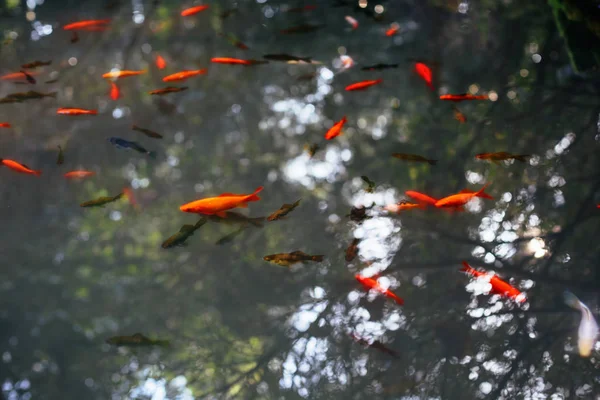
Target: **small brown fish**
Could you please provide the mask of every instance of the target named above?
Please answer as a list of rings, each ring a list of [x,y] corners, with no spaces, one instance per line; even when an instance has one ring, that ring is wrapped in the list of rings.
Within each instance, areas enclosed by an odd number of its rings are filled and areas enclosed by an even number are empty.
[[[52,64],[52,61],[33,61],[35,62],[28,63],[21,65],[21,68],[26,69],[34,69],[38,67],[44,66],[48,66]]]
[[[52,79],[44,82],[47,84],[50,84],[58,82],[58,78],[54,79]]]
[[[425,162],[430,164],[431,165],[436,165],[437,161],[438,160],[431,160],[419,155],[402,153],[393,153],[392,156],[398,159],[411,162]]]
[[[526,163],[528,158],[532,156],[528,155],[514,155],[507,152],[496,152],[494,153],[482,153],[475,156],[475,158],[482,160],[488,160],[496,163],[499,161],[503,161],[513,159]]]
[[[250,224],[259,228],[263,226],[264,217],[249,217],[237,212],[231,211],[225,211],[224,216],[214,215],[208,215],[208,217],[211,222],[220,223],[227,225],[236,225],[243,224],[241,225]]]
[[[352,207],[350,212],[351,213],[347,215],[352,221],[357,222],[361,222],[366,219],[370,218],[367,214],[367,210],[371,209],[374,206],[372,205],[369,207]]]
[[[280,31],[282,34],[288,34],[309,33],[314,32],[319,29],[320,29],[324,26],[320,25],[316,25],[305,24],[297,26],[296,26],[285,29]]]
[[[40,99],[48,97],[56,98],[58,92],[43,93],[35,91],[30,91],[24,92],[15,93],[7,95],[4,99],[12,99],[18,102],[22,102],[27,100],[36,99]]]
[[[165,346],[169,345],[169,341],[163,340],[151,339],[145,336],[140,333],[136,333],[130,336],[115,336],[110,338],[106,340],[106,343],[113,345],[120,346]]]
[[[58,146],[59,152],[57,159],[57,165],[62,165],[64,162],[64,158],[63,151],[60,145]]]
[[[300,75],[295,79],[298,81],[305,81],[312,80],[318,75],[316,74],[318,73],[315,72],[311,73]]]
[[[280,266],[289,267],[294,264],[306,261],[310,261],[319,262],[323,261],[324,257],[323,255],[309,255],[301,251],[295,251],[291,253],[283,253],[268,255],[263,258],[266,261],[280,265]]]
[[[231,242],[238,236],[246,229],[247,229],[247,225],[244,225],[240,227],[240,228],[233,232],[226,235],[219,239],[214,243],[217,245],[223,245]]]
[[[361,70],[366,71],[371,71],[388,69],[397,68],[399,67],[399,64],[389,64],[379,63],[374,65],[362,67]]]
[[[461,123],[466,123],[467,119],[465,115],[455,106],[453,106],[453,110],[454,118]]]
[[[73,44],[78,42],[79,41],[79,37],[77,32],[76,31],[72,31],[72,36],[71,34],[70,42]]]
[[[144,128],[139,127],[136,125],[132,125],[132,130],[137,131],[143,133],[147,136],[153,138],[161,139],[164,137],[163,136],[151,130]]]
[[[350,262],[357,256],[358,252],[358,244],[360,243],[360,239],[356,238],[351,242],[351,243],[346,250],[345,255],[345,261]]]
[[[123,196],[123,193],[119,193],[118,195],[112,197],[108,197],[104,196],[96,199],[85,202],[80,204],[81,207],[95,207],[104,206],[104,205],[115,201],[119,199]]]
[[[367,176],[361,176],[361,179],[367,184],[367,188],[365,189],[367,193],[373,193],[374,189],[376,186],[375,182],[371,181]]]
[[[311,145],[307,144],[304,146],[304,150],[307,151],[311,159],[314,155],[315,155],[319,148],[318,144],[313,144]]]
[[[153,90],[149,92],[147,92],[151,95],[162,95],[184,91],[188,89],[188,87],[179,87],[169,86],[164,88],[160,89]]]
[[[301,199],[298,200],[292,204],[284,204],[276,211],[270,215],[267,219],[269,221],[275,221],[281,219],[282,219],[288,214],[294,210],[300,203]]]
[[[27,81],[31,84],[36,84],[36,79],[30,74],[23,70],[19,71],[22,73],[23,73]]]
[[[194,234],[194,232],[207,222],[208,218],[202,217],[195,225],[187,224],[182,226],[178,232],[171,236],[162,243],[161,247],[165,249],[171,248],[177,246],[184,246],[187,239]]]

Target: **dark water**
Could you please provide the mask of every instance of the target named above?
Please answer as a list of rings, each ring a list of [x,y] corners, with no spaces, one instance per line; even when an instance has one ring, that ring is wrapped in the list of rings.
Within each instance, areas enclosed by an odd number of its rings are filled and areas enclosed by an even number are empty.
[[[0,380],[5,399],[477,399],[593,399],[600,393],[598,349],[587,359],[577,352],[579,313],[564,306],[561,293],[568,288],[595,312],[600,292],[600,228],[599,76],[575,72],[549,6],[543,1],[392,1],[335,7],[335,2],[213,1],[208,11],[183,19],[178,12],[193,4],[178,2],[27,1],[3,0],[0,73],[17,72],[25,62],[53,60],[52,65],[39,70],[36,86],[0,81],[0,97],[29,90],[58,91],[57,97],[0,106],[0,122],[10,122],[14,128],[0,130],[0,157],[17,160],[43,172],[40,178],[0,168],[0,266]],[[178,211],[183,203],[225,192],[250,193],[263,184],[260,201],[239,212],[255,217],[267,216],[283,204],[302,199],[300,206],[283,220],[257,226],[208,222],[186,241],[187,246],[163,250],[160,243],[199,217]],[[461,213],[414,209],[391,216],[380,207],[403,199],[405,190],[417,190],[439,198],[466,188],[476,190],[486,183],[493,200],[475,198]],[[527,295],[526,303],[484,294],[489,288],[459,271],[463,260],[478,268],[494,271]],[[323,65],[290,65],[276,62],[252,67],[211,64],[210,57],[257,59],[268,53],[287,53],[320,61]],[[189,90],[158,98],[146,92],[166,86],[160,79],[171,72],[208,67],[208,73],[177,84]],[[325,255],[325,262],[298,264],[289,269],[265,262],[263,255],[296,251]],[[436,99],[440,93],[489,93],[493,100],[457,103],[468,119],[464,125],[454,119],[451,104]],[[360,271],[367,276],[381,272],[381,282],[405,300],[403,307],[377,293],[365,291],[353,276]],[[109,337],[137,333],[171,342],[169,347],[114,347],[105,342]],[[81,32],[77,44],[60,26],[77,20],[111,18],[107,32]],[[117,81],[123,97],[113,102],[102,74],[112,69],[149,70],[146,74]],[[532,155],[530,161],[495,164],[474,159],[475,154],[499,151]],[[132,189],[138,208],[123,199],[100,208],[80,208],[82,201],[118,194],[125,188]],[[156,158],[114,147],[107,139],[113,136],[135,141],[158,154]],[[413,72],[414,58],[434,66],[435,93]],[[392,152],[415,153],[439,160],[436,166],[392,159]],[[57,107],[98,108],[98,116],[56,116]],[[350,82],[381,78],[384,82],[363,92],[343,91]],[[343,116],[349,118],[342,135],[326,143],[322,135]],[[304,24],[324,25],[314,33],[283,35],[279,30]],[[62,174],[75,169],[93,170],[97,175],[79,182],[65,180]],[[354,223],[348,216],[352,206],[373,205],[366,220]],[[130,129],[132,123],[162,133],[164,139],[152,139]],[[357,342],[351,334],[395,351],[397,358]],[[397,70],[361,71],[360,67],[380,63],[399,63]],[[355,237],[360,239],[357,258],[345,262],[345,250]],[[250,50],[235,49],[219,32],[234,33]],[[350,55],[357,65],[343,72],[339,55]],[[314,3],[315,11],[287,13],[283,9]],[[303,147],[313,142],[322,147],[311,160]],[[391,38],[384,35],[392,22],[400,23],[400,32]],[[153,63],[157,51],[168,61],[162,72]],[[367,193],[362,174],[377,183],[374,193]],[[353,15],[361,25],[353,32],[343,16]],[[65,164],[57,166],[58,144],[64,148]],[[217,15],[234,7],[239,11],[222,21]],[[297,77],[314,72],[314,80],[298,81]]]

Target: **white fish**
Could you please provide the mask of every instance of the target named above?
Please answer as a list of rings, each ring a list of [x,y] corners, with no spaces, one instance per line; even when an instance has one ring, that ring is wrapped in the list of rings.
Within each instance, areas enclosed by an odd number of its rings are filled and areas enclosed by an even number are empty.
[[[589,357],[594,347],[599,331],[598,326],[590,309],[573,294],[568,291],[564,291],[564,301],[569,306],[580,311],[582,315],[582,318],[579,326],[578,335],[578,344],[579,352],[582,357]]]

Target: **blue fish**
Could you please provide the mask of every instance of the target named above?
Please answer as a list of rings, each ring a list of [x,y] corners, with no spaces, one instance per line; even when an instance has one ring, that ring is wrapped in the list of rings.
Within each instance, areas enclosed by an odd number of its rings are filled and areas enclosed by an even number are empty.
[[[140,145],[138,143],[115,137],[111,137],[107,140],[118,148],[128,149],[132,149],[141,153],[148,154],[151,158],[156,158],[156,152],[147,150]]]

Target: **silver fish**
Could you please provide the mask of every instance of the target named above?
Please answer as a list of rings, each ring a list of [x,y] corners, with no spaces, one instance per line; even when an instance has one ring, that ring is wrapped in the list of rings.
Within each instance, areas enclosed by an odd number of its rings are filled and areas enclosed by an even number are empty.
[[[568,291],[564,291],[564,300],[567,305],[575,309],[580,311],[582,316],[578,331],[578,344],[579,354],[583,357],[589,357],[594,347],[599,331],[597,323],[590,309],[583,303],[572,293]]]

